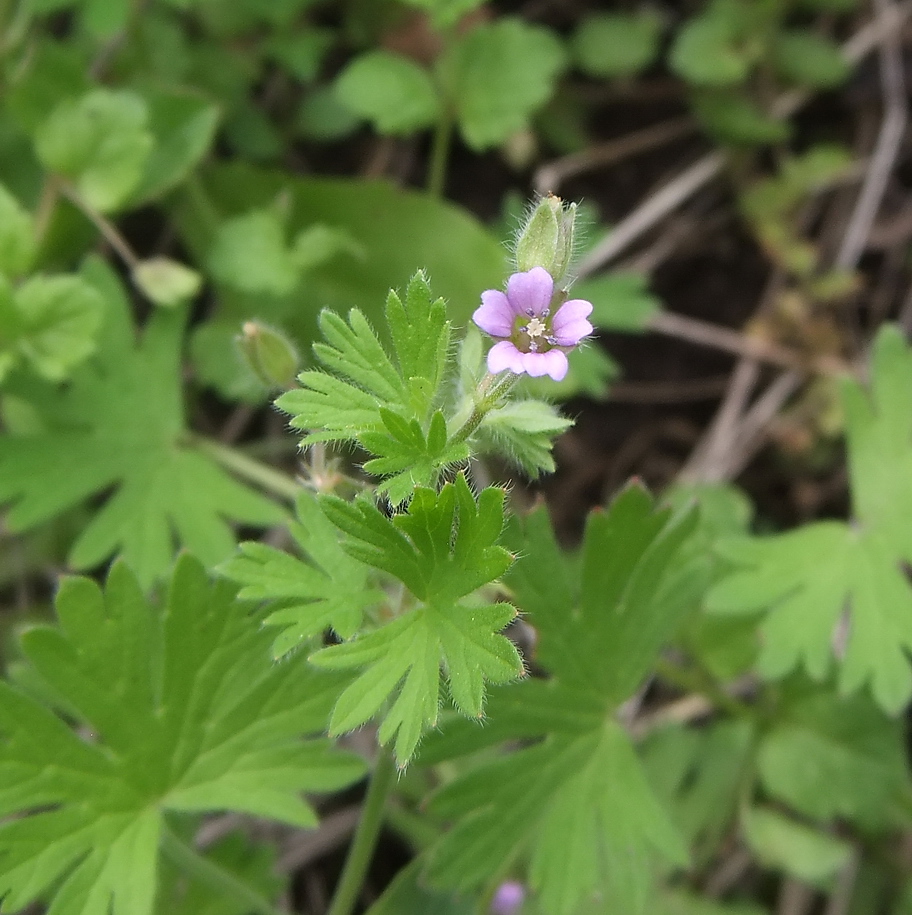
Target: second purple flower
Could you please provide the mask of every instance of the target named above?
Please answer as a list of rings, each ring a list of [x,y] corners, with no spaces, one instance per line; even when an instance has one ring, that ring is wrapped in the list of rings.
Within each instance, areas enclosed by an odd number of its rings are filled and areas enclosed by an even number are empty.
[[[496,290],[482,292],[482,305],[474,312],[473,319],[479,328],[493,337],[501,339],[489,351],[487,361],[489,371],[493,374],[506,370],[535,377],[548,375],[556,381],[562,380],[568,372],[568,360],[565,351],[576,346],[594,330],[587,318],[594,308],[590,302],[580,299],[567,299],[567,293],[561,290],[555,293],[553,277],[542,267],[537,266],[526,272],[515,273],[508,280],[506,293]]]

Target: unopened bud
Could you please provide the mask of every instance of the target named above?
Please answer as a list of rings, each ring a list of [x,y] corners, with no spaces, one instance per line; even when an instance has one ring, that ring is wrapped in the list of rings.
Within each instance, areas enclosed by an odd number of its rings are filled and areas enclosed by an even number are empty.
[[[271,388],[288,388],[293,384],[298,370],[299,360],[298,354],[294,346],[288,338],[280,332],[257,321],[247,321],[243,326],[241,336],[237,337],[240,350],[251,369],[264,384]]]
[[[548,195],[538,203],[519,234],[516,245],[516,262],[518,271],[525,272],[537,266],[545,269],[558,285],[565,277],[573,255],[574,227],[577,207],[575,203],[565,204],[558,196]]]

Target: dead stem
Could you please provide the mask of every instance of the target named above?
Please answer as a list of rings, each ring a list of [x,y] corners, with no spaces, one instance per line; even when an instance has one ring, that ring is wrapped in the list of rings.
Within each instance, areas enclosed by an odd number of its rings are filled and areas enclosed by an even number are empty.
[[[538,169],[534,177],[534,186],[537,194],[557,193],[560,186],[566,179],[590,170],[616,164],[631,156],[648,151],[679,137],[687,135],[696,129],[696,123],[688,116],[663,122],[590,147],[582,151],[570,154],[547,163]]]

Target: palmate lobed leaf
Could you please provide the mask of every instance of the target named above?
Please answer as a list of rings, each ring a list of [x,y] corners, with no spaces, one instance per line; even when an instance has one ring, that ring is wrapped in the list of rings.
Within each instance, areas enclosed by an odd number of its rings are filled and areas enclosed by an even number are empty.
[[[627,736],[613,720],[613,712],[647,677],[656,656],[694,606],[704,583],[705,569],[679,557],[695,523],[691,513],[672,519],[670,511],[656,511],[650,496],[639,486],[630,486],[606,511],[591,515],[580,554],[568,555],[558,547],[545,510],[534,511],[511,531],[508,541],[523,544],[521,556],[505,577],[516,602],[537,632],[534,660],[550,677],[492,690],[487,702],[490,725],[482,730],[454,721],[427,741],[420,761],[430,763],[494,745],[508,738],[540,741],[508,755],[481,763],[443,789],[431,808],[457,823],[430,852],[429,877],[438,884],[459,888],[474,887],[497,875],[519,854],[530,858],[530,880],[550,914],[568,915],[592,898],[613,899],[619,912],[642,912],[652,877],[652,857],[656,854],[677,865],[686,861],[686,850],[676,830],[650,788]]]
[[[184,556],[174,573],[163,614],[147,603],[133,574],[122,563],[113,567],[104,590],[86,578],[65,579],[57,599],[58,627],[38,626],[24,635],[23,650],[31,667],[28,682],[88,729],[90,739],[78,735],[52,707],[7,682],[0,684],[0,815],[16,816],[0,824],[0,892],[6,910],[15,911],[35,900],[53,897],[51,913],[93,915],[144,915],[151,912],[155,892],[158,845],[169,811],[235,810],[303,826],[315,825],[315,813],[299,796],[303,790],[326,790],[350,783],[364,772],[360,759],[334,751],[326,739],[302,740],[301,735],[321,732],[340,680],[309,669],[302,660],[274,666],[265,655],[267,636],[227,583],[212,584],[197,561]]]
[[[443,299],[433,300],[426,278],[419,272],[410,281],[404,301],[391,291],[387,299],[386,317],[395,355],[392,359],[362,312],[353,308],[346,320],[326,310],[319,320],[325,342],[314,343],[314,353],[326,371],[305,371],[298,377],[303,388],[283,394],[276,402],[279,408],[292,415],[291,426],[306,431],[302,444],[326,441],[357,443],[374,456],[364,466],[369,473],[385,477],[379,488],[396,505],[406,502],[414,487],[433,485],[445,469],[468,458],[466,443],[449,437],[445,415],[434,408],[441,397],[441,388],[447,361],[450,331]]]
[[[718,613],[767,613],[761,624],[762,642],[758,668],[768,677],[779,677],[799,666],[820,681],[838,664],[840,689],[849,693],[867,684],[878,704],[888,712],[898,712],[912,695],[912,677],[906,653],[912,648],[912,593],[901,565],[912,560],[912,539],[908,522],[912,507],[912,353],[897,328],[886,326],[879,332],[873,350],[869,390],[854,381],[844,381],[843,392],[854,522],[849,525],[833,521],[817,522],[777,536],[723,539],[717,550],[732,568],[708,593],[708,608]]]
[[[23,363],[40,376],[51,381],[61,381],[93,352],[104,309],[102,298],[93,285],[78,275],[34,275],[12,290],[0,276],[0,382],[16,366]]]
[[[356,559],[396,577],[409,590],[416,604],[377,630],[316,652],[310,659],[321,668],[365,669],[342,693],[332,715],[331,733],[338,734],[358,727],[378,712],[390,696],[396,695],[384,716],[379,735],[382,743],[395,739],[395,754],[400,765],[407,764],[425,730],[437,722],[442,665],[452,701],[465,716],[482,716],[486,682],[502,683],[523,675],[523,665],[512,642],[498,633],[517,615],[510,603],[478,604],[462,599],[502,574],[513,560],[508,551],[496,545],[503,523],[503,490],[488,488],[475,500],[462,474],[439,491],[417,489],[406,513],[390,519],[365,499],[353,504],[334,497],[323,497],[324,508],[332,523],[348,536],[343,546]]]
[[[283,629],[272,645],[273,657],[279,658],[330,628],[342,639],[351,639],[361,625],[364,610],[384,599],[384,593],[371,585],[368,567],[348,554],[340,545],[338,529],[327,519],[313,494],[303,490],[297,501],[297,521],[290,524],[289,529],[301,553],[302,559],[263,543],[244,542],[239,553],[221,566],[221,572],[240,586],[239,598],[272,602],[265,624]]]
[[[68,562],[77,569],[94,567],[118,551],[129,561],[145,586],[166,572],[173,560],[175,539],[212,566],[230,555],[236,543],[228,519],[256,525],[281,521],[285,512],[270,500],[232,478],[187,439],[182,399],[181,348],[185,310],[158,310],[136,341],[127,301],[115,275],[99,261],[89,261],[81,274],[104,299],[105,313],[95,356],[74,372],[70,386],[63,390],[22,380],[11,391],[32,406],[38,428],[0,436],[0,503],[13,503],[6,520],[12,530],[27,530],[97,495],[113,490],[73,545]]]
[[[652,876],[652,856],[656,853],[681,866],[688,860],[683,842],[647,783],[634,750],[620,726],[610,720],[585,735],[550,737],[541,744],[482,766],[443,789],[432,802],[434,812],[460,820],[435,848],[429,872],[432,881],[462,890],[479,884],[520,852],[530,856],[529,878],[548,913],[571,913],[595,891],[619,899],[619,911],[634,912],[642,908]]]
[[[777,722],[763,734],[756,761],[759,775],[768,794],[804,816],[821,821],[847,819],[867,829],[883,828],[895,820],[899,798],[908,787],[904,724],[888,717],[863,693],[840,699],[827,688],[801,690],[787,701]]]
[[[775,537],[723,541],[717,552],[735,568],[709,592],[707,607],[717,613],[748,613],[767,611],[760,625],[761,645],[757,668],[765,677],[778,678],[800,665],[815,679],[823,680],[833,667],[835,639],[844,643],[839,649],[839,684],[845,694],[868,684],[877,702],[888,711],[899,711],[912,691],[912,678],[906,653],[912,646],[912,593],[887,540],[873,532],[853,530],[839,522],[819,522]]]

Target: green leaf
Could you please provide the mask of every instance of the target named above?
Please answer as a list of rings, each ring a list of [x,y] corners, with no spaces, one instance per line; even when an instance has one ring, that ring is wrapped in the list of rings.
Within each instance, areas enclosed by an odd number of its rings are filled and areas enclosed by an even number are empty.
[[[907,782],[903,730],[899,722],[887,718],[864,697],[837,698],[826,692],[814,692],[788,704],[780,717],[761,742],[757,759],[759,773],[765,789],[772,797],[790,804],[795,811],[817,820],[848,818],[868,828],[881,828],[888,825],[895,810],[896,800]]]
[[[337,528],[326,518],[313,494],[303,491],[297,502],[297,521],[290,524],[289,529],[302,555],[299,559],[282,550],[257,542],[244,542],[239,554],[221,565],[221,572],[242,587],[238,597],[270,602],[270,613],[264,624],[283,629],[272,645],[273,657],[279,658],[331,628],[342,639],[351,639],[361,625],[364,610],[384,599],[382,592],[370,586],[367,567],[347,553],[339,543]]]
[[[434,811],[457,822],[430,853],[429,874],[436,883],[467,890],[496,876],[520,854],[530,858],[530,880],[551,915],[568,915],[597,892],[610,895],[618,912],[643,912],[653,877],[653,852],[678,865],[687,860],[683,843],[649,785],[626,735],[614,720],[614,710],[635,691],[652,668],[657,654],[695,605],[704,577],[677,563],[678,551],[693,529],[693,516],[671,521],[667,511],[655,511],[651,498],[636,485],[624,491],[606,511],[591,514],[579,557],[561,552],[543,508],[513,526],[508,539],[522,551],[505,579],[515,601],[536,631],[534,662],[548,677],[490,691],[487,725],[483,730],[452,720],[441,735],[428,738],[421,761],[431,763],[510,739],[523,741],[523,749],[478,764],[444,788],[431,806]]]
[[[912,562],[912,531],[908,523],[912,506],[912,415],[906,411],[912,408],[912,352],[898,327],[884,324],[879,331],[872,350],[868,389],[857,381],[845,380],[842,386],[842,398],[845,415],[853,515],[864,529],[881,532],[888,538],[897,558]]]
[[[254,525],[275,523],[284,517],[282,510],[267,498],[236,481],[187,439],[180,368],[184,315],[183,309],[156,309],[139,341],[135,341],[129,306],[113,273],[95,260],[83,270],[83,278],[95,287],[105,302],[105,316],[96,357],[74,372],[70,386],[63,391],[31,384],[14,391],[33,407],[39,426],[28,434],[0,435],[0,502],[13,502],[6,521],[12,530],[27,530],[89,499],[114,490],[85,527],[68,556],[74,568],[91,568],[121,551],[146,586],[169,569],[176,539],[210,565],[223,561],[234,549],[235,540],[227,518]]]
[[[359,56],[344,69],[337,79],[335,90],[341,101],[354,112],[371,121],[381,134],[406,134],[432,125],[440,117],[440,105],[435,88],[428,73],[412,60],[387,51],[377,50]]]
[[[797,0],[797,5],[801,8],[814,11],[833,12],[846,12],[854,10],[858,7],[858,0]]]
[[[433,299],[425,277],[419,272],[410,282],[404,302],[391,290],[387,299],[387,317],[395,361],[388,356],[382,343],[360,311],[352,310],[347,323],[329,311],[320,316],[325,343],[314,344],[314,352],[327,371],[305,371],[298,377],[303,388],[283,394],[275,404],[293,416],[291,427],[306,430],[302,445],[322,441],[356,442],[374,456],[363,465],[368,472],[386,477],[380,488],[395,505],[406,501],[415,485],[432,485],[445,469],[468,458],[469,451],[464,442],[450,439],[444,414],[432,409],[440,394],[448,353],[450,328],[443,299]]]
[[[138,185],[132,190],[130,204],[134,206],[158,199],[184,181],[209,150],[214,140],[219,118],[218,108],[199,97],[181,92],[155,90],[145,92],[143,96],[148,109],[148,127],[154,142],[144,166]]]
[[[317,85],[304,96],[298,109],[294,123],[296,135],[307,140],[322,142],[329,142],[346,138],[352,134],[359,128],[361,121],[351,110],[342,103],[332,85]]]
[[[339,232],[357,246],[358,257],[333,257],[312,269],[289,297],[270,301],[261,294],[226,294],[220,298],[224,315],[243,320],[259,318],[293,333],[303,348],[318,338],[317,317],[324,307],[344,313],[355,306],[374,322],[381,323],[388,290],[404,288],[420,267],[432,278],[435,292],[447,299],[452,320],[466,324],[478,303],[480,290],[501,287],[507,262],[501,243],[467,211],[423,193],[404,190],[384,181],[347,179],[291,178],[283,171],[268,172],[237,164],[207,170],[203,187],[215,207],[229,217],[272,206],[280,194],[289,202],[288,232],[291,237],[317,224]],[[199,262],[203,262],[212,243],[204,213],[190,206],[189,197],[178,209],[178,225]]]
[[[560,415],[554,406],[543,401],[514,399],[507,402],[504,406],[491,410],[485,417],[479,431],[480,451],[503,454],[532,477],[537,477],[540,472],[550,473],[556,470],[552,450],[554,438],[572,426],[574,422]]]
[[[309,669],[302,660],[274,666],[265,655],[267,637],[226,583],[212,586],[198,562],[185,557],[177,567],[162,614],[146,602],[133,575],[122,565],[114,566],[104,592],[88,578],[65,579],[56,600],[59,627],[35,627],[24,636],[23,649],[36,678],[93,737],[86,741],[53,709],[5,682],[0,685],[0,769],[4,773],[0,809],[8,818],[0,826],[0,895],[13,911],[53,895],[52,911],[152,915],[159,840],[170,812],[234,811],[275,819],[300,827],[313,827],[317,817],[300,792],[342,787],[359,778],[365,768],[358,758],[334,752],[326,740],[300,737],[320,732],[338,683]]]
[[[502,683],[522,675],[524,669],[513,644],[499,633],[517,614],[508,603],[479,605],[461,600],[502,574],[513,559],[505,549],[495,545],[503,524],[503,489],[485,488],[476,502],[462,474],[439,491],[417,488],[406,513],[389,518],[365,499],[353,504],[334,497],[323,497],[324,510],[334,525],[348,535],[344,548],[358,561],[398,577],[412,595],[416,604],[382,628],[312,654],[311,661],[319,666],[337,669],[366,668],[339,698],[332,717],[331,734],[355,729],[377,713],[389,695],[398,693],[386,712],[378,735],[383,744],[395,738],[395,753],[400,766],[408,763],[424,731],[436,723],[438,714],[440,667],[444,666],[451,700],[465,716],[480,717],[483,713],[485,681]]]
[[[3,185],[0,185],[0,274],[5,274],[10,277],[17,277],[28,271],[34,259],[36,249],[35,232],[32,217]]]
[[[49,170],[73,180],[79,192],[89,204],[102,212],[114,211],[125,202],[141,181],[153,142],[148,126],[148,109],[142,98],[133,92],[95,89],[78,98],[61,102],[39,127],[35,139],[38,156]]]
[[[740,94],[721,92],[701,93],[693,102],[698,117],[712,135],[723,142],[741,145],[751,145],[781,142],[788,138],[790,128],[787,123],[767,114],[752,101]]]
[[[767,909],[751,903],[721,903],[715,900],[697,896],[684,891],[677,890],[666,892],[655,902],[654,915],[770,915]]]
[[[134,282],[149,299],[156,304],[165,307],[173,307],[194,297],[201,290],[202,278],[197,272],[174,260],[164,257],[154,257],[141,262],[134,268],[132,276]]]
[[[434,890],[422,885],[420,861],[414,861],[399,872],[377,901],[367,910],[367,915],[449,915],[477,915],[477,902],[472,898],[458,897],[452,893]]]
[[[845,82],[851,72],[851,67],[838,46],[831,41],[811,31],[797,29],[784,31],[777,35],[773,48],[773,60],[775,68],[783,78],[798,85],[818,89],[834,88]]]
[[[518,562],[507,578],[522,609],[529,611],[540,638],[536,657],[563,682],[597,694],[610,704],[619,703],[629,696],[648,673],[659,650],[693,608],[701,578],[686,567],[677,569],[671,562],[697,522],[693,515],[670,525],[668,511],[654,511],[650,495],[638,485],[631,485],[616,498],[609,511],[590,514],[582,549],[579,594],[574,598],[572,587],[544,602],[539,596],[554,565],[547,560]],[[568,620],[566,610],[568,599],[579,611]],[[526,549],[531,556],[537,545],[534,540]]]
[[[711,12],[689,21],[678,34],[671,51],[670,62],[673,69],[686,81],[696,86],[727,86],[741,84],[749,75],[752,65],[752,58],[740,44],[740,24],[729,16],[715,15]]]
[[[455,25],[468,13],[482,5],[483,0],[402,0],[409,5],[427,11],[436,30],[443,32]]]
[[[673,822],[687,842],[696,865],[703,868],[713,859],[735,820],[745,781],[754,762],[755,738],[752,727],[746,721],[724,721],[697,728],[667,727],[649,735],[642,746],[642,760],[651,784],[670,812]]]
[[[886,325],[879,333],[873,350],[870,392],[854,381],[843,382],[843,401],[847,424],[848,454],[855,523],[817,522],[777,536],[722,540],[718,553],[735,567],[708,593],[707,606],[717,613],[767,612],[760,626],[762,646],[758,664],[762,674],[778,678],[801,664],[814,679],[824,680],[838,657],[840,689],[846,694],[868,683],[876,702],[888,712],[898,712],[912,695],[912,677],[906,653],[912,648],[912,593],[901,564],[912,560],[912,541],[908,523],[912,500],[912,353],[897,329]]]
[[[581,21],[573,37],[573,55],[581,70],[591,76],[609,78],[633,76],[649,66],[658,55],[661,23],[659,17],[649,12],[636,14],[610,13],[589,15]]]
[[[365,431],[358,439],[359,443],[377,457],[364,462],[363,469],[368,473],[386,477],[378,488],[378,492],[386,495],[395,506],[408,500],[416,486],[433,484],[445,469],[467,461],[471,453],[466,442],[448,442],[446,419],[440,410],[432,415],[426,435],[418,420],[405,421],[396,413],[387,409],[380,409],[383,431]]]
[[[265,50],[268,56],[303,83],[311,83],[317,78],[323,60],[335,42],[335,36],[332,30],[310,26],[306,31],[292,34],[273,33],[267,41]]]
[[[839,522],[819,522],[777,536],[723,541],[718,548],[721,556],[738,568],[713,587],[706,600],[710,611],[722,613],[748,613],[769,610],[760,625],[761,648],[757,666],[764,676],[776,679],[801,664],[814,679],[824,680],[833,665],[834,641],[839,645],[841,690],[847,693],[868,683],[876,699],[886,710],[899,711],[912,692],[912,679],[906,653],[912,646],[912,593],[898,564],[891,559],[890,543],[874,533],[854,530]]]
[[[250,212],[223,222],[219,227],[208,257],[208,266],[215,279],[249,293],[263,293],[281,296],[289,293],[297,286],[299,271],[287,240],[283,223],[276,211],[264,209]]]
[[[132,8],[129,0],[81,0],[81,21],[84,28],[95,37],[102,39],[111,39],[118,31],[125,30],[130,19]]]
[[[748,844],[762,863],[809,883],[825,886],[847,862],[851,854],[851,844],[799,823],[771,809],[755,807],[745,812],[743,827]]]
[[[503,18],[496,22],[479,26],[451,44],[441,62],[441,76],[446,91],[456,110],[460,131],[471,149],[478,151],[503,143],[510,135],[524,128],[532,114],[546,103],[553,93],[557,78],[565,65],[565,54],[559,41],[550,30],[527,24],[517,19]]]
[[[593,732],[572,736],[554,736],[544,743],[477,767],[445,788],[432,800],[432,810],[441,816],[462,818],[435,848],[429,872],[432,881],[464,891],[490,877],[522,850],[531,857],[529,879],[547,913],[569,915],[598,888],[620,901],[619,912],[641,912],[652,877],[652,856],[655,851],[678,864],[687,862],[684,848],[646,781],[628,739],[618,724],[607,718]]]
[[[284,878],[277,876],[277,849],[272,845],[261,842],[256,844],[241,833],[232,833],[216,841],[206,852],[205,859],[256,891],[265,899],[276,898],[283,890]],[[198,880],[192,880],[165,857],[160,864],[156,911],[162,915],[250,915],[250,910],[245,900],[220,892]]]
[[[26,131],[33,134],[63,100],[76,98],[92,88],[86,69],[83,55],[73,44],[49,40],[38,41],[29,56],[27,69],[9,86],[8,98],[11,112]]]
[[[3,282],[0,286],[0,381],[10,368],[23,361],[40,376],[51,381],[60,381],[95,351],[97,334],[103,319],[104,303],[95,286],[78,275],[43,276],[36,275],[27,279],[14,291]]]
[[[807,196],[825,189],[846,176],[854,163],[850,150],[835,144],[817,144],[802,154],[786,159],[777,175],[754,183],[741,197],[740,205],[750,219],[759,222],[781,219],[790,215],[794,209],[806,200]]]

